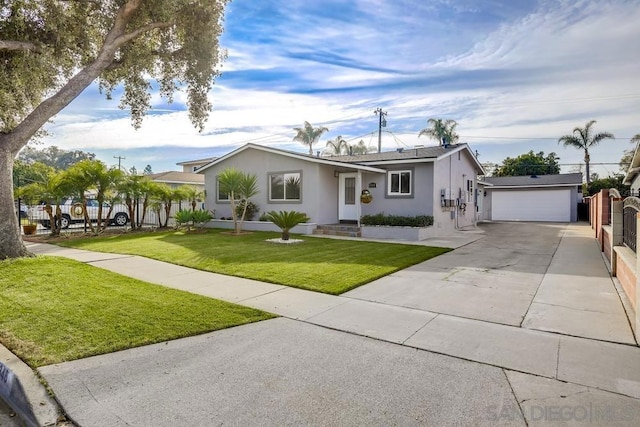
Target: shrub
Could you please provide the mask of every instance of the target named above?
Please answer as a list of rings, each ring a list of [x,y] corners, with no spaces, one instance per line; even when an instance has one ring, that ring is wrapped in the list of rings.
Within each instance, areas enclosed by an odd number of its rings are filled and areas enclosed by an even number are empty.
[[[269,220],[267,215],[268,214],[263,212],[259,217],[258,221],[266,222],[270,221]]]
[[[372,226],[376,225],[389,226],[398,226],[421,227],[427,227],[433,225],[434,220],[433,216],[422,215],[416,216],[409,216],[387,215],[383,213],[372,215],[363,215],[360,221],[362,225],[368,225]]]
[[[213,215],[209,211],[203,210],[197,210],[191,212],[191,220],[193,224],[196,228],[200,229],[204,228],[205,224],[213,219]]]
[[[176,228],[181,228],[185,226],[188,228],[189,223],[192,221],[192,211],[188,210],[181,210],[177,212],[176,212],[174,216],[174,219],[176,223]]]
[[[244,219],[249,221],[253,219],[253,218],[259,210],[257,205],[250,201],[247,202],[244,198],[236,206],[236,214],[238,218],[242,217],[242,214],[246,203],[247,207],[246,214]]]
[[[186,227],[188,231],[192,226],[196,228],[200,229],[204,228],[204,225],[212,219],[213,215],[209,211],[201,210],[192,211],[190,210],[179,210],[174,216],[176,223],[176,228]]]
[[[273,222],[277,226],[281,229],[282,233],[281,237],[283,241],[284,240],[289,240],[289,233],[290,229],[294,227],[300,223],[307,222],[309,219],[305,213],[294,211],[270,211],[265,214],[269,221]]]

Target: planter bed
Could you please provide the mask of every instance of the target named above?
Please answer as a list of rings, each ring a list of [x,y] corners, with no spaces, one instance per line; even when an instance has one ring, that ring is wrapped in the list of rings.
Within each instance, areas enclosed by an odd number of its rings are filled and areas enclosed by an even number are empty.
[[[391,239],[411,241],[420,241],[435,236],[434,228],[433,226],[425,227],[414,227],[392,226],[369,226],[361,225],[361,234],[363,238],[382,239]]]

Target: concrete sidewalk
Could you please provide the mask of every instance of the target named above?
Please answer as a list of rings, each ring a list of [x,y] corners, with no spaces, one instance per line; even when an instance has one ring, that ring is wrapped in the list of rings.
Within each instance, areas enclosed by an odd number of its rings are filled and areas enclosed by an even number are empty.
[[[511,231],[512,224],[495,224],[496,236],[483,238],[450,253],[381,279],[340,296],[334,296],[195,270],[139,257],[89,252],[33,243],[28,248],[36,253],[69,257],[95,266],[150,282],[268,311],[293,320],[276,322],[287,330],[298,328],[289,322],[295,320],[406,347],[422,350],[423,357],[436,353],[494,369],[503,370],[517,402],[529,425],[537,424],[532,412],[536,404],[581,406],[598,404],[623,409],[634,416],[631,423],[625,418],[620,425],[633,425],[640,415],[640,352],[603,261],[587,227],[580,225],[529,226],[531,237],[527,240]],[[89,417],[82,409],[83,398],[74,399],[72,378],[85,371],[98,375],[91,365],[107,363],[101,357],[72,362],[39,369],[73,418],[77,416],[70,409]],[[122,351],[116,359],[129,357]],[[520,233],[527,225],[518,224]],[[449,390],[459,392],[459,385]]]

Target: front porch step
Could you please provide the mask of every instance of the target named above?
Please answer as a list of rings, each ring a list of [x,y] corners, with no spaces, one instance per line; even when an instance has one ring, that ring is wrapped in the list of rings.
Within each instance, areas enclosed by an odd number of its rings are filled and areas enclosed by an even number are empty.
[[[319,225],[314,229],[313,234],[318,235],[332,235],[336,236],[357,237],[361,237],[361,229],[357,225],[351,224],[327,224],[323,225]]]

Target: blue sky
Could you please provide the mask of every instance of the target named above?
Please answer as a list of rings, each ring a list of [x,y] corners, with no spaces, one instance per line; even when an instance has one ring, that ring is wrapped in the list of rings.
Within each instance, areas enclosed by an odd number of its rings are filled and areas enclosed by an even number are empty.
[[[157,95],[153,96],[154,109],[138,131],[133,130],[126,112],[117,109],[118,101],[106,101],[92,85],[54,120],[45,144],[94,152],[107,164],[118,164],[114,156],[124,156],[123,166],[141,169],[149,163],[155,172],[177,169],[176,162],[221,155],[248,142],[306,152],[305,147],[291,140],[304,121],[331,129],[314,148],[322,151],[327,140],[340,136],[355,144],[361,139],[377,148],[377,106],[387,112],[387,126],[382,138],[383,150],[436,143],[417,135],[429,118],[456,119],[461,140],[479,152],[481,162],[497,162],[532,150],[558,153],[565,173],[582,161],[583,153],[557,145],[557,138],[595,118],[595,130],[615,133],[616,141],[605,141],[591,152],[592,163],[615,163],[629,147],[629,138],[640,132],[640,9],[638,1],[420,0],[324,0],[316,3],[305,0],[234,0],[227,7],[222,45],[229,53],[221,68],[222,74],[210,94],[214,108],[204,131],[200,135],[188,121],[182,94],[169,106]],[[592,170],[603,176],[619,171],[617,165],[593,165]]]

